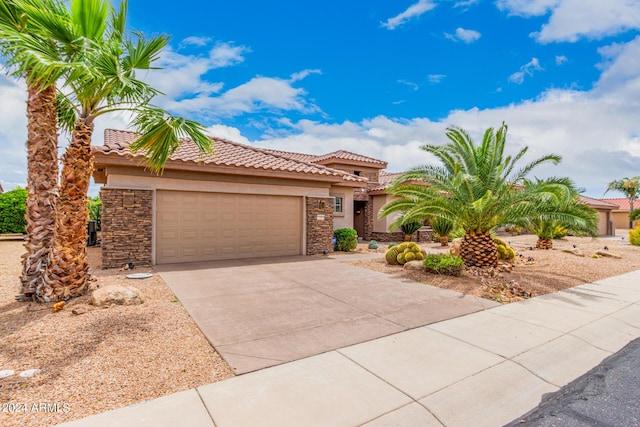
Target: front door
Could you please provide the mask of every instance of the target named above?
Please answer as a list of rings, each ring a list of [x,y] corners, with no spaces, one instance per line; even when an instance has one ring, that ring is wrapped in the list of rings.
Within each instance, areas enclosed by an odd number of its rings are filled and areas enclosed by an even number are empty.
[[[365,234],[365,211],[366,201],[354,201],[354,228],[357,232],[358,236],[364,238]]]

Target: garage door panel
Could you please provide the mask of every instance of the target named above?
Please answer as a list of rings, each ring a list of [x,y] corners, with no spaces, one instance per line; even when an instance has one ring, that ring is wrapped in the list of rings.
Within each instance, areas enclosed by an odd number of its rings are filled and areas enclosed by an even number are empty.
[[[165,191],[159,190],[156,195],[157,203],[156,245],[157,263],[165,263],[272,256],[297,255],[301,253],[302,227],[302,198],[284,196]]]

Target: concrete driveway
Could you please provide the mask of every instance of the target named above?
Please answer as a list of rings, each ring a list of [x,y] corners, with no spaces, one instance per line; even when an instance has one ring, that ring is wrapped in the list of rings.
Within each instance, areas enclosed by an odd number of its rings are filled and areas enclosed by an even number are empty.
[[[206,337],[237,374],[244,373],[322,353],[417,327],[479,311],[499,304],[487,300],[394,277],[344,263],[353,256],[317,257],[293,257],[207,262],[156,266],[156,270],[188,311]]]

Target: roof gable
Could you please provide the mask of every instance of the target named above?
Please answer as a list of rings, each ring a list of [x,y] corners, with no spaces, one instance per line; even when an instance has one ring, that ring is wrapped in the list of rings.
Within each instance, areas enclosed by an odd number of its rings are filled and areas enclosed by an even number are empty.
[[[609,203],[614,205],[616,210],[630,211],[630,206],[628,198],[600,198],[599,200],[604,202]],[[634,209],[640,209],[640,200],[635,200],[634,205]]]

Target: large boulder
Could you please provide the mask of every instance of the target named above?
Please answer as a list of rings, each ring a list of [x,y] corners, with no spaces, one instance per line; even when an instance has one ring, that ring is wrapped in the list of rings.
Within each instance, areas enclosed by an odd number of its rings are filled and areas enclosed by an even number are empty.
[[[144,303],[144,296],[137,288],[130,286],[114,285],[110,285],[99,288],[92,292],[91,297],[91,304],[97,307],[104,307],[112,305],[136,305]]]

